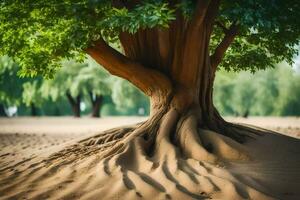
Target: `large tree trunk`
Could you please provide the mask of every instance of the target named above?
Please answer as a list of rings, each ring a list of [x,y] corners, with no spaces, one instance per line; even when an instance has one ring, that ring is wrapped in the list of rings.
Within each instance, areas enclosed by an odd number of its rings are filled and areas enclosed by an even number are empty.
[[[94,94],[90,92],[91,93],[89,93],[92,105],[92,117],[94,117],[99,118],[100,116],[100,112],[103,100],[103,96],[101,95],[94,95]]]
[[[76,98],[73,98],[70,93],[67,92],[66,95],[71,106],[73,112],[73,116],[76,117],[80,117],[80,109],[81,95],[77,95]]]

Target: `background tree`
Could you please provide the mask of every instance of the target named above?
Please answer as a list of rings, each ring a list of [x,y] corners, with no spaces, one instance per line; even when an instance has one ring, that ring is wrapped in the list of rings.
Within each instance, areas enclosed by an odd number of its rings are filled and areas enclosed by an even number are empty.
[[[231,98],[231,102],[233,106],[235,111],[234,113],[239,116],[247,117],[249,114],[250,110],[253,106],[255,102],[255,83],[247,73],[242,73],[237,76],[235,80],[237,84],[235,86],[233,89],[233,94],[235,95]]]
[[[38,79],[30,81],[24,83],[23,86],[22,100],[28,108],[29,106],[31,111],[31,116],[37,116],[38,114],[38,107],[39,109],[42,105],[44,100],[43,97],[43,92],[41,89],[42,79]]]
[[[77,84],[78,85],[76,81],[77,79],[78,74],[81,69],[87,66],[87,64],[85,63],[77,63],[73,61],[64,61],[63,66],[55,76],[54,78],[50,80],[44,81],[42,87],[41,85],[41,89],[43,92],[44,99],[50,97],[53,101],[57,101],[60,98],[67,98],[72,109],[74,117],[80,117],[80,104],[82,101],[83,91],[82,87],[76,88],[72,85]]]
[[[5,109],[9,107],[10,106],[16,106],[21,104],[22,103],[23,83],[29,79],[20,79],[17,75],[18,67],[16,63],[14,63],[12,59],[11,59],[7,56],[2,56],[4,57],[0,57],[0,116],[6,116],[6,114]]]
[[[148,115],[149,113],[149,105],[150,107],[149,101],[145,95],[141,93],[138,89],[133,86],[128,81],[117,78],[115,78],[111,80],[115,83],[112,84],[112,99],[116,106],[118,110],[124,113],[124,114],[135,115]]]
[[[245,72],[235,73],[223,71],[219,71],[214,89],[214,94],[215,104],[219,111],[224,115],[234,115],[243,116],[246,111],[246,107],[249,115],[270,116],[296,116],[300,115],[298,107],[299,107],[296,99],[299,99],[299,81],[300,73],[285,63],[279,63],[275,69],[269,69],[255,73]]]
[[[218,109],[222,115],[232,115],[230,116],[236,115],[234,106],[232,102],[234,86],[235,86],[236,82],[234,81],[237,76],[235,73],[231,72],[227,72],[223,70],[220,70],[217,77],[216,78],[214,88],[214,101],[215,105]]]
[[[100,117],[100,110],[102,106],[105,94],[106,95],[110,95],[111,93],[109,74],[101,68],[100,67],[96,62],[91,59],[88,59],[85,66],[80,69],[75,79],[70,88],[71,94],[76,94],[79,90],[84,96],[89,96],[92,108],[92,116],[95,117]]]

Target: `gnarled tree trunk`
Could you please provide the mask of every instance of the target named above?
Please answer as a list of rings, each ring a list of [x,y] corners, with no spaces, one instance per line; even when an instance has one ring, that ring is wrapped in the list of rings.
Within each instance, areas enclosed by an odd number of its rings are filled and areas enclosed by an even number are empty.
[[[131,34],[124,32],[119,35],[120,41],[124,50],[125,56],[121,54],[112,48],[101,38],[92,46],[86,50],[94,59],[108,70],[112,74],[127,79],[149,96],[151,101],[151,114],[150,119],[155,118],[159,118],[154,126],[159,129],[163,116],[157,117],[163,113],[167,113],[172,110],[172,113],[176,113],[176,120],[171,127],[174,129],[181,127],[177,124],[187,118],[187,116],[192,116],[196,120],[196,124],[195,128],[203,128],[215,131],[221,134],[231,137],[239,142],[243,141],[244,137],[231,129],[231,124],[225,122],[214,107],[212,98],[214,77],[217,67],[221,60],[225,52],[237,33],[237,26],[233,23],[225,34],[224,39],[215,50],[214,54],[210,55],[209,47],[209,43],[215,18],[219,4],[218,0],[210,3],[204,1],[198,3],[197,12],[192,20],[188,20],[179,14],[176,20],[171,23],[168,29],[163,28],[141,29],[136,34]],[[178,131],[174,131],[171,137],[174,138],[178,135]]]

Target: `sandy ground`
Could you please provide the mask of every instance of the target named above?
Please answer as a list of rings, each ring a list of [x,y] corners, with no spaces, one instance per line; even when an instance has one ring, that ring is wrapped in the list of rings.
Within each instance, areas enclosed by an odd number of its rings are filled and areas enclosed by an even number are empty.
[[[0,118],[0,170],[14,165],[20,161],[26,161],[34,157],[46,157],[52,153],[55,152],[64,147],[89,136],[99,133],[107,129],[111,129],[111,128],[125,125],[134,124],[148,119],[144,117],[110,117],[98,119],[90,118],[79,118],[81,119],[70,117],[43,117],[39,118],[29,117],[20,117],[18,118]]]
[[[0,173],[9,170],[12,173],[19,173],[20,169],[31,164],[28,168],[30,168],[36,160],[46,158],[50,155],[84,138],[97,134],[104,130],[119,126],[136,123],[147,119],[143,117],[115,117],[99,119],[84,118],[80,119],[76,119],[69,117],[54,118],[49,117],[45,118],[14,118],[10,119],[4,118],[0,118]],[[280,152],[276,153],[278,148],[286,147],[287,152],[294,152],[290,159],[295,156],[299,158],[298,151],[300,148],[298,141],[284,137],[290,142],[282,142],[279,136],[276,138],[266,136],[259,142],[262,144],[250,143],[247,147],[251,153],[262,151],[267,153],[259,156],[258,160],[265,161],[262,162],[240,163],[235,164],[230,167],[231,172],[238,177],[242,174],[251,177],[251,180],[241,179],[244,182],[257,188],[258,182],[253,183],[253,180],[261,179],[263,183],[260,187],[264,191],[271,191],[275,188],[279,191],[286,191],[281,195],[286,195],[284,199],[300,199],[300,192],[294,195],[294,191],[300,184],[299,159],[295,160],[295,164],[291,164],[282,162],[290,154]],[[295,138],[300,138],[300,118],[251,117],[247,119],[241,118],[227,118],[228,121],[250,124],[264,128],[273,130]],[[273,155],[278,157],[276,162],[267,160]],[[1,188],[6,183],[2,179],[0,186],[0,199],[2,199]],[[266,177],[262,178],[262,174],[255,171],[256,169],[261,172],[263,168]],[[292,172],[283,172],[285,168]],[[270,145],[269,148],[265,149],[266,145]],[[254,169],[249,171],[249,166]],[[296,183],[289,183],[296,180]],[[277,182],[277,178],[282,179]]]

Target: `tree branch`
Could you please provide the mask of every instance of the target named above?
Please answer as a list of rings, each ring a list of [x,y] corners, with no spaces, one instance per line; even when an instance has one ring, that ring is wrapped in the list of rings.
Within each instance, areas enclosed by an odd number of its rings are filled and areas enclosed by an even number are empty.
[[[219,64],[224,56],[225,53],[227,49],[228,49],[230,45],[233,41],[235,37],[238,33],[239,26],[238,26],[235,21],[229,28],[230,29],[225,29],[228,31],[225,31],[225,35],[223,39],[220,43],[215,50],[214,54],[210,56],[211,60],[211,64],[214,70],[215,69],[216,69]]]
[[[86,52],[93,58],[101,65],[113,75],[115,75],[125,79],[131,82],[149,96],[151,96],[157,92],[165,92],[170,93],[172,89],[171,83],[168,77],[156,70],[150,69],[152,68],[147,68],[131,59],[125,56],[111,47],[101,38],[93,44],[93,45],[86,49]]]

